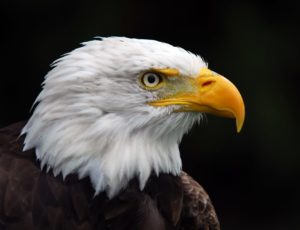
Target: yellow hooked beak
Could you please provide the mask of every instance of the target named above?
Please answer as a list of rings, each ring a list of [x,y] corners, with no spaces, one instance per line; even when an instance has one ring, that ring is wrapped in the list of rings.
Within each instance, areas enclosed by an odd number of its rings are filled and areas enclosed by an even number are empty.
[[[202,68],[198,77],[190,79],[190,84],[192,84],[193,90],[186,92],[178,92],[174,95],[161,99],[149,103],[154,106],[182,105],[181,111],[194,111],[207,113],[219,116],[231,118],[235,118],[236,122],[237,132],[240,132],[244,122],[245,116],[245,108],[243,100],[238,90],[229,80],[222,76],[206,68]]]

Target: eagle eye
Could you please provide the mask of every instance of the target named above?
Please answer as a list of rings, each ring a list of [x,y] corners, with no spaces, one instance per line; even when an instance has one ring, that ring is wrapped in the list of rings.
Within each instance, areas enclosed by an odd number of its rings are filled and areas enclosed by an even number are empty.
[[[153,89],[157,88],[157,86],[159,86],[162,81],[163,80],[161,75],[153,72],[147,72],[143,74],[141,78],[141,82],[146,88]]]

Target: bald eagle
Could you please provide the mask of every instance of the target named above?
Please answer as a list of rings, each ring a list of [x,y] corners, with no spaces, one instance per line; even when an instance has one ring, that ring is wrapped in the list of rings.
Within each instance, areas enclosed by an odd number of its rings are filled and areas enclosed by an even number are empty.
[[[219,229],[219,223],[213,206],[207,194],[201,186],[182,170],[182,164],[178,146],[183,136],[195,123],[201,121],[204,112],[236,119],[237,132],[241,130],[244,121],[245,111],[242,97],[234,85],[227,79],[209,69],[201,57],[185,50],[162,42],[121,37],[109,37],[92,40],[55,61],[45,79],[42,90],[35,102],[35,108],[30,119],[26,123],[20,122],[0,130],[0,229],[128,229],[158,230],[169,229]]]

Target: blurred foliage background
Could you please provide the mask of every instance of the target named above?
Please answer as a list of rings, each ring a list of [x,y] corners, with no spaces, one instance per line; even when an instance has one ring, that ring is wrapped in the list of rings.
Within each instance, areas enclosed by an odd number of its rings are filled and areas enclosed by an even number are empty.
[[[1,31],[0,120],[1,127],[16,121],[28,119],[30,107],[41,89],[40,85],[52,62],[63,54],[79,46],[81,42],[93,39],[96,36],[123,36],[153,39],[167,42],[201,55],[208,62],[211,69],[222,74],[235,83],[243,96],[246,106],[246,119],[244,128],[240,134],[235,133],[234,121],[207,116],[203,123],[196,127],[184,139],[181,147],[184,169],[202,184],[210,194],[219,215],[223,230],[250,229],[263,230],[300,229],[300,183],[299,95],[300,25],[299,6],[293,1],[274,1],[266,4],[261,1],[186,1],[156,1],[122,0],[90,1],[28,0],[26,1],[0,1]]]

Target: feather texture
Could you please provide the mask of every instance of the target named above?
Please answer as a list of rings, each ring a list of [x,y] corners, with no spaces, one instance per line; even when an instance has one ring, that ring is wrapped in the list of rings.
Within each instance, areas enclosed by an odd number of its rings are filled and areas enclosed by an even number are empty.
[[[23,137],[18,137],[24,123],[17,123],[0,130],[0,229],[9,229],[13,230],[22,229],[43,229],[47,230],[70,229],[78,230],[103,229],[121,230],[130,229],[150,230],[154,229],[159,230],[175,229],[186,230],[194,229],[205,230],[219,230],[219,225],[215,211],[208,196],[202,187],[184,172],[177,176],[167,174],[151,175],[142,192],[139,187],[139,181],[136,177],[129,181],[128,186],[112,199],[107,198],[105,191],[94,197],[94,190],[88,178],[80,180],[73,174],[67,176],[64,181],[61,174],[54,178],[51,172],[41,171],[39,163],[35,158],[34,150],[22,152]]]
[[[156,108],[147,104],[150,100],[166,95],[163,90],[153,91],[144,90],[138,83],[138,78],[142,72],[155,68],[166,68],[170,67],[178,69],[182,76],[196,76],[201,68],[207,66],[201,58],[182,49],[165,43],[149,40],[110,37],[84,43],[81,47],[64,56],[53,64],[53,69],[46,75],[42,91],[36,101],[37,105],[33,114],[21,133],[26,135],[24,151],[35,148],[37,157],[41,162],[41,168],[47,167],[52,169],[55,175],[62,173],[63,177],[76,172],[80,178],[90,177],[96,194],[105,190],[111,198],[125,187],[132,178],[137,176],[142,190],[153,170],[156,174],[163,173],[179,174],[181,170],[181,160],[178,145],[184,135],[201,117],[201,113],[172,113],[178,107],[174,106]]]

